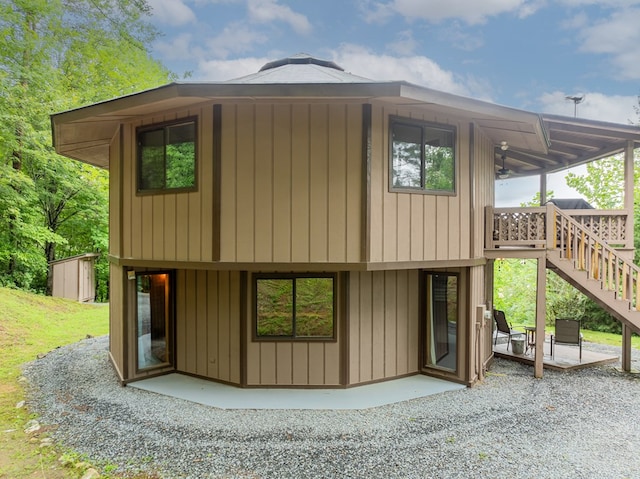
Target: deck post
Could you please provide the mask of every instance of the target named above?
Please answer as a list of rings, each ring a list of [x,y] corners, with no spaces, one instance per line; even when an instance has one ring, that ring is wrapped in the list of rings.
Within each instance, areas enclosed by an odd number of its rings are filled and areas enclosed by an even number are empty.
[[[624,323],[622,323],[622,356],[621,361],[622,367],[625,372],[631,372],[631,336],[632,330]]]
[[[547,201],[547,174],[545,173],[541,173],[540,176],[540,207],[545,206],[545,205]]]
[[[624,206],[627,217],[626,218],[626,230],[625,245],[628,250],[633,250],[634,246],[634,168],[634,141],[628,140],[624,155]],[[633,252],[630,257],[633,258]]]
[[[546,306],[546,255],[542,254],[537,260],[537,274],[536,297],[536,340],[535,349],[534,376],[537,378],[543,378],[543,372],[544,350],[545,328]]]

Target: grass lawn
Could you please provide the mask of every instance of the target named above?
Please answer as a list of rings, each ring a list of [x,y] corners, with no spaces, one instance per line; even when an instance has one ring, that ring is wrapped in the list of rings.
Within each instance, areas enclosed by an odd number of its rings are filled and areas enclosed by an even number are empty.
[[[41,448],[41,440],[46,434],[24,434],[25,423],[32,417],[25,408],[16,408],[17,404],[25,398],[24,390],[20,385],[21,365],[57,347],[81,340],[88,335],[96,336],[108,334],[108,307],[103,305],[81,304],[73,301],[42,296],[0,287],[0,350],[2,354],[0,361],[0,478],[43,478],[52,479],[81,477],[84,470],[61,466],[57,461],[63,452],[51,446]]]

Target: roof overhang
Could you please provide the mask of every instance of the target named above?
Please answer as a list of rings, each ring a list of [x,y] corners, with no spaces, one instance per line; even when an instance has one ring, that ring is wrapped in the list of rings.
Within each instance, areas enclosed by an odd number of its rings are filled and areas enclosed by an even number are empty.
[[[640,142],[640,130],[636,127],[538,114],[422,87],[405,82],[354,82],[348,83],[277,83],[257,84],[241,82],[207,83],[173,83],[157,88],[72,110],[52,115],[53,142],[57,153],[108,169],[109,145],[121,124],[163,112],[185,109],[198,104],[210,102],[277,101],[382,101],[400,106],[423,107],[435,112],[467,119],[475,123],[496,146],[496,170],[502,166],[500,144],[507,141],[506,165],[516,177],[556,171],[622,151],[629,141]]]

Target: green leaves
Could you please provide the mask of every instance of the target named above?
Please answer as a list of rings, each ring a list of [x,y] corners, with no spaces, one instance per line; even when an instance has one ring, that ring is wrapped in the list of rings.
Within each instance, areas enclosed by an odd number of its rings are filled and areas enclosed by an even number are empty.
[[[56,155],[51,144],[50,114],[167,83],[172,75],[148,54],[147,46],[159,33],[145,21],[150,9],[145,0],[7,0],[0,3],[0,283],[44,291],[47,283],[48,260],[91,251],[103,253],[98,269],[99,290],[106,294],[107,271],[106,260],[108,237],[108,173]]]

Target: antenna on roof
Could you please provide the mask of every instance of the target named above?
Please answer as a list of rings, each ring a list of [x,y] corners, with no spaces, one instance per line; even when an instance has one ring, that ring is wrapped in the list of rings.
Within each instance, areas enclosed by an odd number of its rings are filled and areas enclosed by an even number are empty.
[[[577,117],[577,106],[578,104],[583,102],[585,98],[585,95],[577,95],[573,96],[566,96],[565,99],[569,100],[574,102],[574,117]]]

